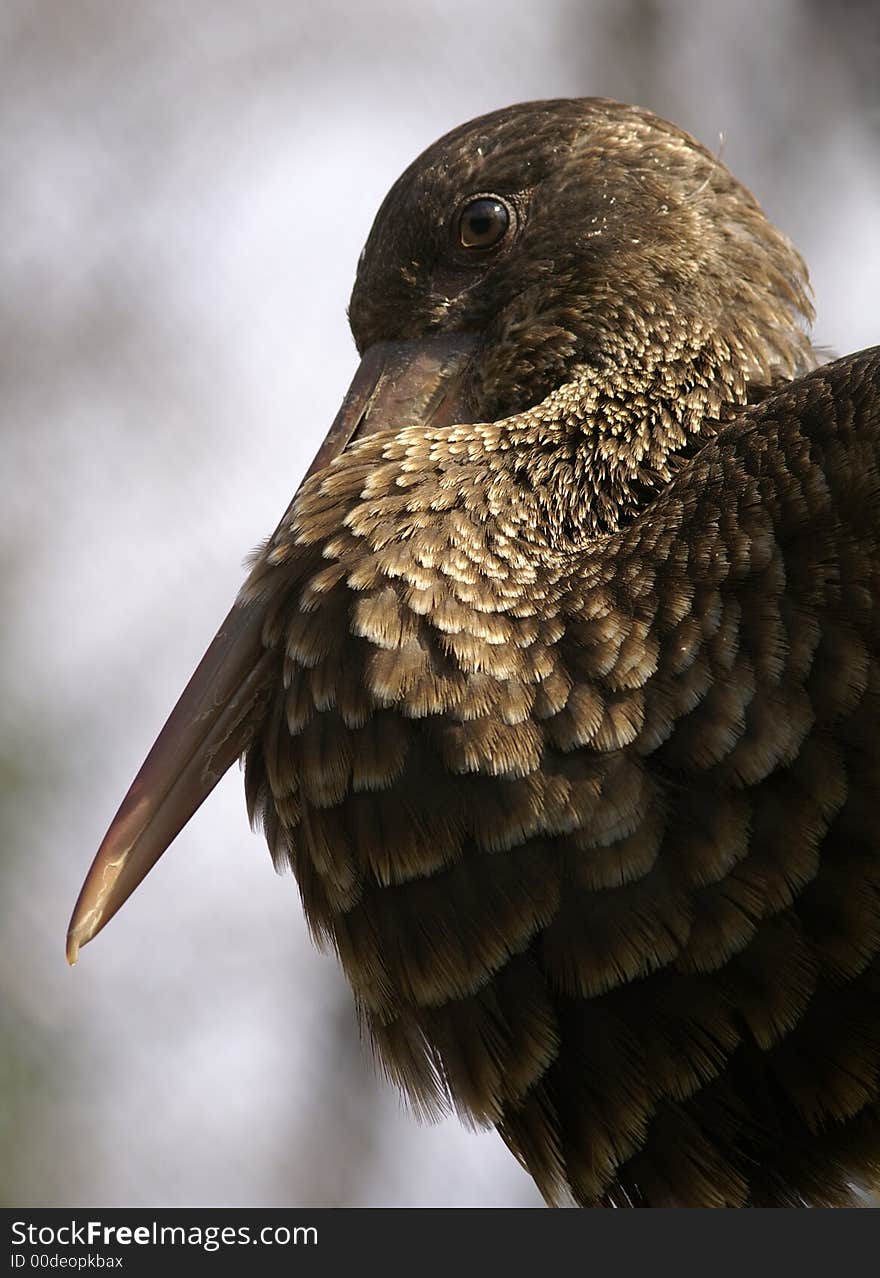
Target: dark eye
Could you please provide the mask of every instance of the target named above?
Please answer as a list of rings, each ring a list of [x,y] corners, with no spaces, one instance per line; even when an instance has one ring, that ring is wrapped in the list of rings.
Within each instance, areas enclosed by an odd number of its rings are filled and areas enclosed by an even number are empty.
[[[507,205],[498,198],[486,196],[474,199],[465,204],[458,215],[457,236],[460,247],[472,250],[486,250],[498,246],[504,238],[512,224],[512,214]]]

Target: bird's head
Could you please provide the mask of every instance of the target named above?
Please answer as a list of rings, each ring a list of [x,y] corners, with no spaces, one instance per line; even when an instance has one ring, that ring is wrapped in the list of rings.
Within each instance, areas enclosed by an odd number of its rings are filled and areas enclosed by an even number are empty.
[[[350,306],[351,327],[361,355],[379,342],[424,341],[457,334],[474,335],[476,345],[461,397],[470,420],[492,420],[531,407],[585,366],[611,380],[623,373],[650,385],[661,361],[698,362],[703,379],[718,371],[721,399],[741,403],[747,391],[806,370],[814,361],[801,324],[812,319],[805,265],[790,243],[767,220],[753,196],[718,159],[682,130],[646,111],[606,100],[584,99],[527,103],[497,111],[457,128],[427,149],[394,184],[378,212],[359,264]]]

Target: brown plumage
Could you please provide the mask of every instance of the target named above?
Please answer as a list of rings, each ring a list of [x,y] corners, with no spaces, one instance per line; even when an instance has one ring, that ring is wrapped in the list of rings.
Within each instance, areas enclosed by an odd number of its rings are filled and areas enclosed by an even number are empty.
[[[800,323],[811,318],[803,262],[723,165],[685,133],[645,112],[598,99],[526,104],[469,123],[435,144],[395,184],[375,221],[359,270],[349,314],[361,353],[468,334],[445,412],[358,408],[359,436],[306,481],[253,567],[232,618],[239,671],[223,729],[173,746],[200,759],[198,788],[173,816],[158,818],[168,791],[143,773],[108,838],[100,885],[86,890],[72,925],[71,953],[104,924],[235,755],[246,749],[248,805],[263,824],[276,865],[292,867],[314,937],[337,951],[379,1060],[419,1111],[494,1124],[549,1201],[595,1206],[777,1206],[838,1204],[876,1177],[880,1160],[880,697],[880,422],[877,349],[820,368]],[[177,718],[196,721],[190,690]],[[163,826],[148,853],[144,829]]]

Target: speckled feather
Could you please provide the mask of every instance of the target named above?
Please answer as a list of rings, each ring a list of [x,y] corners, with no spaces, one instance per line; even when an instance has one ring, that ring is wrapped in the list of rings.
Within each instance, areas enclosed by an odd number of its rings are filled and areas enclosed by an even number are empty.
[[[378,217],[351,308],[359,344],[458,323],[488,334],[472,395],[477,424],[381,431],[356,443],[303,487],[277,534],[257,557],[244,597],[270,602],[263,642],[277,655],[271,706],[247,758],[247,793],[278,865],[293,868],[313,935],[337,951],[381,1064],[420,1111],[494,1124],[549,1201],[596,1206],[779,1206],[846,1202],[852,1182],[872,1182],[880,1165],[880,733],[880,639],[874,606],[880,572],[880,354],[868,351],[801,376],[815,361],[796,319],[809,310],[800,260],[720,164],[679,131],[631,108],[596,102],[520,107],[450,134],[403,176]],[[617,232],[600,243],[619,269],[600,279],[583,239],[533,288],[507,296],[502,264],[491,311],[476,293],[442,308],[403,248],[412,289],[394,275],[388,221],[443,180],[465,193],[505,186],[493,172],[471,176],[477,129],[515,175],[552,125],[577,161],[545,163],[539,181],[564,191],[601,150],[610,191],[632,157],[673,156],[664,178],[683,250],[647,232],[614,259]],[[621,190],[630,223],[653,175]],[[647,261],[657,286],[646,292],[634,282]],[[675,264],[703,260],[685,288]]]

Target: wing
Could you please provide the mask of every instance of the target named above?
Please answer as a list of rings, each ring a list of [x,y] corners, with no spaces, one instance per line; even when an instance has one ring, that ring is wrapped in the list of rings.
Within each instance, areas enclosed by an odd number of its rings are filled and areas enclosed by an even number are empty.
[[[880,353],[875,350],[824,367],[735,419],[687,465],[627,530],[573,549],[546,546],[503,486],[504,452],[487,426],[479,449],[459,434],[374,436],[307,487],[288,533],[267,550],[249,589],[276,592],[267,641],[276,649],[284,687],[247,762],[249,801],[262,815],[275,861],[292,865],[314,934],[337,950],[382,1063],[422,1111],[452,1106],[472,1121],[493,1123],[551,1202],[571,1197],[583,1205],[726,1206],[838,1202],[880,1162],[880,804],[880,632],[875,601],[880,597]]]

